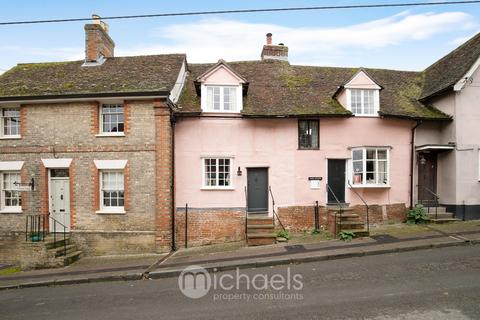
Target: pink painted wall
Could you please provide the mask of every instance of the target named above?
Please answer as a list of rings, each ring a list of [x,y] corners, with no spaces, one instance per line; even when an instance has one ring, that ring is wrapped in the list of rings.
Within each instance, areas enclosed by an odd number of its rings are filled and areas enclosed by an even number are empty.
[[[204,81],[211,85],[239,85],[240,83],[239,79],[236,77],[228,70],[222,66],[219,66],[214,72],[207,74],[208,75],[200,80]]]
[[[378,118],[356,118],[342,119],[326,118],[320,120],[320,150],[298,150],[298,125],[296,119],[271,119],[267,120],[234,118],[180,118],[175,128],[176,142],[175,148],[176,178],[176,206],[181,207],[188,203],[190,207],[204,208],[217,207],[245,207],[246,167],[269,167],[269,180],[278,206],[312,205],[317,199],[321,205],[326,203],[326,168],[327,158],[339,158],[348,159],[352,156],[349,147],[362,146],[391,146],[390,159],[391,188],[373,189],[356,189],[371,204],[409,203],[410,129],[414,123],[403,120],[390,120]],[[233,179],[234,191],[202,190],[202,160],[203,156],[233,156]],[[310,189],[309,176],[322,176],[321,189]],[[362,204],[357,196],[347,189],[346,200],[352,204]],[[236,173],[239,166],[244,174],[239,177]]]

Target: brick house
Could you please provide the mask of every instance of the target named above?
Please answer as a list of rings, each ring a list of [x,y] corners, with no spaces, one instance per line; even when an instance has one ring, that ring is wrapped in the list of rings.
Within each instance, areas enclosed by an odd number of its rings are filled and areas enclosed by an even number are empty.
[[[411,206],[412,174],[412,145],[413,131],[418,121],[437,124],[451,121],[450,116],[416,98],[423,86],[422,73],[376,69],[323,67],[291,65],[288,61],[288,48],[283,45],[272,45],[271,34],[267,34],[267,42],[258,61],[226,62],[222,60],[215,64],[188,64],[189,73],[184,91],[178,103],[175,131],[175,165],[177,217],[177,227],[183,227],[183,206],[188,203],[190,223],[202,231],[189,233],[189,242],[199,244],[241,239],[245,237],[245,209],[251,214],[252,226],[248,226],[249,239],[267,242],[268,233],[258,235],[257,217],[278,215],[278,220],[288,229],[296,231],[314,229],[314,209],[318,201],[322,225],[327,223],[329,205],[346,207],[360,218],[360,225],[366,222],[366,203],[369,207],[369,223],[379,223],[393,221],[404,221],[407,208]]]
[[[86,43],[86,58],[81,61],[29,64],[19,64],[1,76],[0,89],[1,130],[0,137],[0,183],[1,187],[0,229],[5,235],[1,255],[2,261],[16,260],[20,250],[15,250],[16,237],[25,240],[26,215],[47,213],[58,222],[59,230],[64,225],[79,249],[88,254],[137,253],[167,250],[171,247],[173,203],[172,130],[172,107],[178,98],[186,67],[186,55],[178,54],[114,58],[114,41],[109,37],[107,25],[95,18],[93,23],[85,25]],[[28,183],[32,178],[34,183],[34,191],[18,191],[14,182]],[[54,224],[49,220],[51,230]]]

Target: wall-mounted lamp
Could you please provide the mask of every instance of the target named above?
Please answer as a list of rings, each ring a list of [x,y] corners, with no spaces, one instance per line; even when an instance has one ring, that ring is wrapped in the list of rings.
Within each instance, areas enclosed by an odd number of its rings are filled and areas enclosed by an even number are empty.
[[[421,165],[425,165],[426,164],[426,160],[424,156],[423,155],[419,158],[421,159],[419,160]]]
[[[238,167],[237,174],[237,176],[242,176],[242,172],[240,167]]]

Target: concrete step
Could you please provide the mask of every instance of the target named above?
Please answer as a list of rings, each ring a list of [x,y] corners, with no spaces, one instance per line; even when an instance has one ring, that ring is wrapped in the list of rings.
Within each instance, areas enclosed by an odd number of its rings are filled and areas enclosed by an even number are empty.
[[[365,227],[365,223],[364,223],[360,221],[341,221],[336,224],[339,226],[339,230],[350,229],[356,229],[354,230],[362,229]]]
[[[57,237],[55,243],[53,237],[46,237],[44,242],[46,246],[49,249],[53,249],[51,248],[62,246],[64,245],[64,241],[63,237],[61,238]],[[70,238],[66,237],[65,240],[66,245],[69,245],[70,243]]]
[[[350,212],[354,210],[353,208],[347,207],[342,207],[341,211],[340,208],[338,206],[334,207],[333,206],[331,207],[327,207],[327,210],[330,212]]]
[[[430,207],[424,207],[425,211],[428,213],[436,213],[434,212],[442,213],[446,213],[447,211],[446,207],[441,206],[435,207],[436,206],[432,206]]]
[[[66,251],[66,255],[67,255],[78,250],[75,244],[70,244],[65,247],[63,245],[56,248],[49,249],[49,251],[55,253],[56,258],[57,257],[64,256],[65,254],[65,249]]]
[[[263,225],[248,225],[247,228],[247,234],[252,233],[270,233],[274,232],[274,228],[275,228],[273,224],[267,224]]]
[[[81,258],[82,252],[83,251],[75,251],[71,253],[70,253],[65,256],[61,256],[56,259],[58,259],[62,261],[64,266],[67,266],[77,261]]]
[[[435,212],[430,212],[432,213],[427,213],[427,216],[431,219],[436,219],[434,218],[440,219],[449,218],[453,218],[453,213],[447,212],[442,212],[444,213],[438,212],[436,215]]]
[[[370,232],[365,229],[344,229],[340,231],[351,232],[356,235],[354,236],[356,237],[368,237]]]
[[[277,234],[269,232],[271,233],[247,233],[247,244],[250,246],[267,245],[276,243],[276,235]]]
[[[273,222],[273,218],[271,217],[247,217],[247,226],[254,225],[271,225]]]
[[[440,218],[436,219],[430,219],[431,222],[435,224],[451,223],[461,221],[461,219],[451,218]]]

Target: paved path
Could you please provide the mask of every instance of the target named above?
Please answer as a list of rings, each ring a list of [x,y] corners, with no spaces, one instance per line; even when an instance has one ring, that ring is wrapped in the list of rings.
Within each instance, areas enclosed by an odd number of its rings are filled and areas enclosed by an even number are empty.
[[[283,290],[283,299],[272,289],[265,291],[247,290],[247,280],[242,279],[239,290],[211,290],[205,297],[195,300],[185,297],[178,288],[178,280],[174,278],[152,280],[100,283],[0,291],[1,319],[116,319],[337,319],[480,319],[480,245],[424,250],[301,264],[297,265],[240,270],[251,278],[258,274],[270,277],[274,274],[287,275],[290,267],[290,274],[302,274],[303,289],[298,291]],[[249,293],[276,293],[278,300],[246,299]],[[218,300],[236,292],[240,298],[231,300]],[[290,292],[302,294],[296,299],[284,299]],[[225,274],[235,276],[235,271],[217,273],[218,277]],[[233,280],[226,284],[234,285]]]

